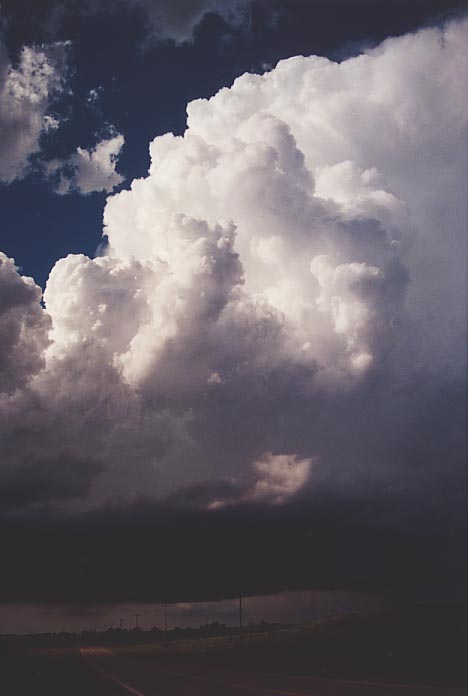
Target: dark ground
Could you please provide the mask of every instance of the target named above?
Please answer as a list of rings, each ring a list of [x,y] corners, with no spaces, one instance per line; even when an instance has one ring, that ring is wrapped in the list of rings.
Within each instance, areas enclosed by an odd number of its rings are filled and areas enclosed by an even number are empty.
[[[232,634],[213,636],[197,634],[178,640],[170,640],[171,634],[156,640],[142,632],[133,636],[127,635],[127,645],[118,645],[107,637],[112,654],[103,650],[106,635],[95,635],[95,644],[102,643],[96,653],[81,655],[79,648],[84,639],[77,636],[2,638],[0,661],[0,694],[7,696],[115,696],[126,691],[97,671],[101,662],[114,674],[127,676],[127,683],[143,684],[143,696],[152,696],[153,682],[165,687],[164,693],[208,694],[213,686],[205,676],[220,671],[226,675],[250,673],[257,686],[250,686],[245,693],[257,693],[259,673],[277,673],[279,682],[288,683],[289,675],[302,679],[300,693],[322,693],[306,690],[314,681],[310,677],[404,684],[439,686],[438,694],[450,693],[449,687],[463,687],[465,683],[466,629],[467,608],[465,604],[443,604],[387,611],[350,614],[332,617],[309,624],[262,631],[245,631],[242,638]],[[261,680],[260,693],[273,693]],[[190,677],[194,670],[202,673],[205,677]],[[401,693],[397,689],[375,693]],[[336,693],[342,693],[339,684]],[[90,645],[88,634],[85,644]],[[242,689],[232,693],[244,693]]]

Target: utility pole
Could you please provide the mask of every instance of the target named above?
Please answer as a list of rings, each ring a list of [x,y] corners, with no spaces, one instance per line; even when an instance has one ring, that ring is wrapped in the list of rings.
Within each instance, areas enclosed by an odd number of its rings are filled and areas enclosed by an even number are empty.
[[[166,634],[167,630],[167,602],[165,602],[164,607],[164,631]]]
[[[139,628],[139,620],[140,614],[136,614],[134,615],[135,617],[135,628]]]
[[[243,626],[242,605],[242,596],[239,596],[239,623],[240,633],[242,636]]]

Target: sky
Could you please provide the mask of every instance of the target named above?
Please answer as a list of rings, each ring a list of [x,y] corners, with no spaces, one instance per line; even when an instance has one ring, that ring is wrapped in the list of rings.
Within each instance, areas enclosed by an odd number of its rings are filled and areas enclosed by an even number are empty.
[[[447,597],[465,582],[466,476],[466,287],[468,3],[459,1],[371,2],[367,0],[177,0],[19,0],[0,3],[0,529],[6,566],[0,578],[4,631],[10,631],[14,612],[17,631],[53,630],[89,610],[110,616],[108,607],[203,602],[269,594],[280,597],[281,616],[300,611],[284,591],[332,593],[335,598],[431,592]]]

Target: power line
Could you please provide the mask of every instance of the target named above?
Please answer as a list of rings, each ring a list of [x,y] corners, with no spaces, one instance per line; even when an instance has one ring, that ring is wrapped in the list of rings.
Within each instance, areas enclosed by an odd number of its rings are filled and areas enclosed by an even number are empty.
[[[242,636],[243,624],[242,605],[242,596],[239,596],[239,625],[240,633]]]

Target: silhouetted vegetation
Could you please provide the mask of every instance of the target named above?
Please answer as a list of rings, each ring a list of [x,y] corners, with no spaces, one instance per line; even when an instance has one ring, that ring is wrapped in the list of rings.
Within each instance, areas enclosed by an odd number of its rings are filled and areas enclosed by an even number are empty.
[[[88,645],[134,645],[161,642],[172,642],[192,638],[238,635],[240,629],[236,626],[228,626],[215,621],[196,627],[175,627],[165,631],[156,626],[144,631],[141,627],[135,627],[131,629],[108,627],[103,627],[92,630],[85,630],[79,633],[69,632],[35,634],[31,635],[0,635],[0,649],[18,647],[62,647]],[[263,621],[258,624],[251,623],[243,627],[243,632],[252,634],[283,629],[285,625],[276,623],[268,623]]]
[[[245,626],[241,637],[238,628],[214,622],[197,628],[174,628],[166,633],[157,627],[145,631],[140,629],[125,630],[112,628],[78,634],[66,633],[31,636],[3,636],[0,640],[2,663],[9,668],[19,659],[23,666],[26,655],[33,673],[41,659],[50,668],[51,660],[60,665],[72,655],[80,645],[101,645],[110,647],[115,651],[147,659],[195,662],[264,671],[349,679],[452,686],[462,686],[465,681],[466,632],[468,604],[438,604],[383,611],[365,612],[338,615],[306,624],[288,626],[264,623]]]

